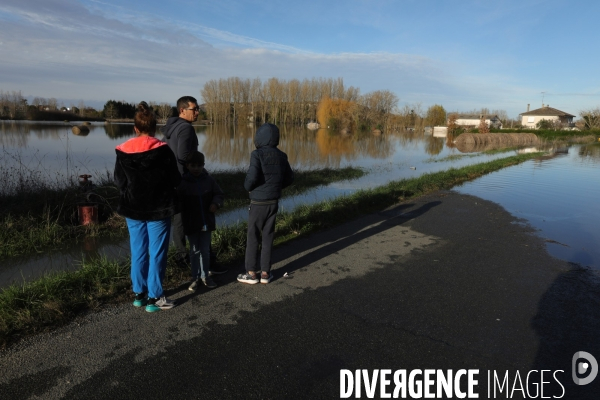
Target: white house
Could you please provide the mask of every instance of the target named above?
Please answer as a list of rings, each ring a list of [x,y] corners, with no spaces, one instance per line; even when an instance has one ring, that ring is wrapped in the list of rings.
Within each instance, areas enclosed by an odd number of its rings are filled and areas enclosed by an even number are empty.
[[[479,127],[480,122],[482,118],[483,118],[488,127],[500,129],[502,128],[502,123],[497,115],[485,114],[457,114],[456,124],[460,126],[471,127]]]
[[[535,129],[537,125],[541,120],[554,121],[559,121],[566,126],[573,127],[573,119],[575,116],[560,110],[544,105],[540,108],[535,110],[529,111],[529,104],[528,106],[528,111],[520,114],[522,120],[521,124],[525,127]]]

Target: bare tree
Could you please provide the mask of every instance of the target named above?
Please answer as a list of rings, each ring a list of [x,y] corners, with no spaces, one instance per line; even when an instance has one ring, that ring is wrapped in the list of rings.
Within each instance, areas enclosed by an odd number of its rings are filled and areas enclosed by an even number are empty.
[[[161,121],[165,121],[171,116],[172,108],[171,104],[164,102],[156,106],[155,106],[158,116]]]
[[[294,79],[287,81],[276,78],[271,78],[264,82],[257,78],[251,81],[235,77],[231,78],[208,81],[201,90],[202,97],[206,105],[207,116],[210,120],[215,121],[239,123],[246,120],[249,115],[251,120],[259,119],[263,122],[268,122],[303,125],[308,122],[316,120],[318,103],[325,97],[357,103],[361,103],[363,107],[349,107],[355,115],[354,119],[358,120],[360,110],[379,125],[386,126],[387,116],[396,108],[398,99],[391,91],[376,91],[361,98],[359,89],[353,87],[345,88],[343,79],[319,78],[305,79],[301,82]]]
[[[81,117],[85,118],[85,111],[86,107],[84,101],[82,100],[80,100],[78,104],[79,114]]]
[[[24,99],[20,91],[8,91],[6,92],[0,91],[0,114],[10,119],[14,119],[18,118],[24,114],[26,109],[26,99]]]
[[[600,107],[590,108],[592,109],[583,110],[579,113],[583,120],[585,129],[600,129]]]
[[[58,108],[58,102],[56,98],[49,98],[47,102],[47,105],[50,111],[56,111]]]
[[[43,99],[39,97],[34,97],[34,98],[32,101],[32,105],[38,108],[43,105],[45,104],[45,99]]]

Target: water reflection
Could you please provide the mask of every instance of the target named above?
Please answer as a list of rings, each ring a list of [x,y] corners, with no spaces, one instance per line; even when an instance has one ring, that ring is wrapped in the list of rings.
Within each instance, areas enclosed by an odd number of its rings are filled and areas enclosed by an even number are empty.
[[[133,134],[133,124],[129,123],[130,124],[122,123],[121,124],[115,123],[107,123],[103,125],[103,127],[105,132],[108,137],[112,139],[125,138],[131,137]]]
[[[36,140],[41,140],[52,139],[57,140],[63,135],[71,130],[71,125],[64,123],[29,123],[22,121],[2,121],[0,124],[0,145],[6,149],[15,148],[24,148],[30,145],[31,138],[35,144]],[[32,139],[31,135],[35,136]]]
[[[426,146],[426,150],[427,154],[434,155],[440,154],[444,147],[444,145],[445,137],[441,138],[433,136],[428,136],[426,139],[427,144]]]
[[[460,192],[474,195],[498,203],[513,215],[522,218],[539,231],[538,235],[546,240],[548,251],[555,257],[600,270],[600,233],[597,228],[600,218],[597,202],[600,197],[600,176],[597,172],[596,164],[600,159],[600,152],[593,150],[599,147],[594,146],[573,146],[566,152],[555,153],[555,156],[532,161],[490,174],[456,188]]]
[[[578,155],[585,160],[589,160],[596,163],[600,162],[600,143],[595,143],[597,144],[584,145],[579,148]]]
[[[385,158],[391,155],[393,151],[393,145],[385,135],[377,136],[368,133],[364,134],[346,135],[333,133],[323,129],[313,131],[300,127],[282,127],[280,131],[280,141],[279,148],[288,154],[289,161],[293,166],[305,168],[326,167],[339,167],[343,164],[367,157],[375,159]],[[197,133],[205,136],[205,140],[201,142],[201,148],[208,160],[212,163],[216,162],[223,165],[236,166],[245,166],[249,161],[249,155],[254,148],[253,139],[255,128],[246,126],[235,129],[218,126],[210,126],[197,129]]]
[[[3,162],[9,163],[11,159],[17,159],[21,165],[39,164],[39,159],[44,159],[44,172],[50,174],[64,172],[65,162],[53,162],[54,159],[71,160],[76,168],[72,173],[78,175],[83,173],[94,174],[100,170],[113,168],[115,156],[114,149],[116,145],[134,135],[132,124],[111,124],[95,123],[91,124],[87,135],[77,135],[72,132],[72,124],[59,122],[43,123],[4,121],[0,124],[0,144],[3,148],[5,155],[18,153],[18,157],[4,157]],[[424,136],[413,132],[403,134],[399,133],[374,135],[369,132],[349,135],[334,133],[324,130],[311,131],[303,127],[281,127],[280,148],[287,153],[291,164],[296,168],[313,168],[328,167],[337,168],[344,165],[360,165],[365,160],[378,160],[387,158],[393,155],[398,145],[406,145],[422,143]],[[200,145],[200,150],[205,153],[210,164],[217,165],[219,169],[232,169],[245,168],[249,160],[249,156],[254,147],[253,138],[256,128],[252,126],[232,127],[217,125],[195,126]],[[439,154],[443,148],[443,142],[429,138],[428,154]],[[162,138],[159,131],[157,137]]]

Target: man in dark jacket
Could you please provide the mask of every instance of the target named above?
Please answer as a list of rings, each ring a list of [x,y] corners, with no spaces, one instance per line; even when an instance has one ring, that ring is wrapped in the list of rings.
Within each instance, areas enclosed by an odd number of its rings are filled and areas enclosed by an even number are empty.
[[[198,139],[195,130],[191,124],[197,120],[199,113],[199,109],[196,98],[190,96],[184,96],[177,100],[177,108],[179,116],[169,118],[165,126],[160,129],[164,136],[164,140],[175,155],[180,174],[183,175],[187,170],[185,167],[185,161],[189,154],[198,150]],[[186,249],[186,238],[184,232],[181,213],[173,215],[173,239],[176,251],[175,260],[181,268],[187,264],[188,253]]]
[[[246,176],[244,186],[250,193],[251,203],[249,213],[245,263],[246,273],[238,275],[237,281],[250,284],[268,283],[272,280],[271,267],[271,252],[274,236],[276,214],[278,210],[278,200],[281,196],[282,189],[290,185],[294,179],[294,174],[291,168],[286,154],[277,148],[280,136],[278,127],[272,124],[266,123],[257,130],[254,141],[256,149],[251,154],[250,166]],[[258,250],[259,238],[262,234],[262,246],[260,260],[261,275],[257,276]]]

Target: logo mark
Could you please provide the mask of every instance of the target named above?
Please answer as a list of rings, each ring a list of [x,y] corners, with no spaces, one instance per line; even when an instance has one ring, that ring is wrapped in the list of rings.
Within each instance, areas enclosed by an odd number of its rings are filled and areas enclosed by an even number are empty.
[[[596,359],[591,354],[584,351],[580,351],[575,353],[572,359],[572,377],[575,384],[580,385],[586,385],[592,382],[596,377],[598,373],[598,364]],[[590,374],[584,378],[579,378],[579,375]],[[580,361],[580,359],[584,359],[586,361]]]

